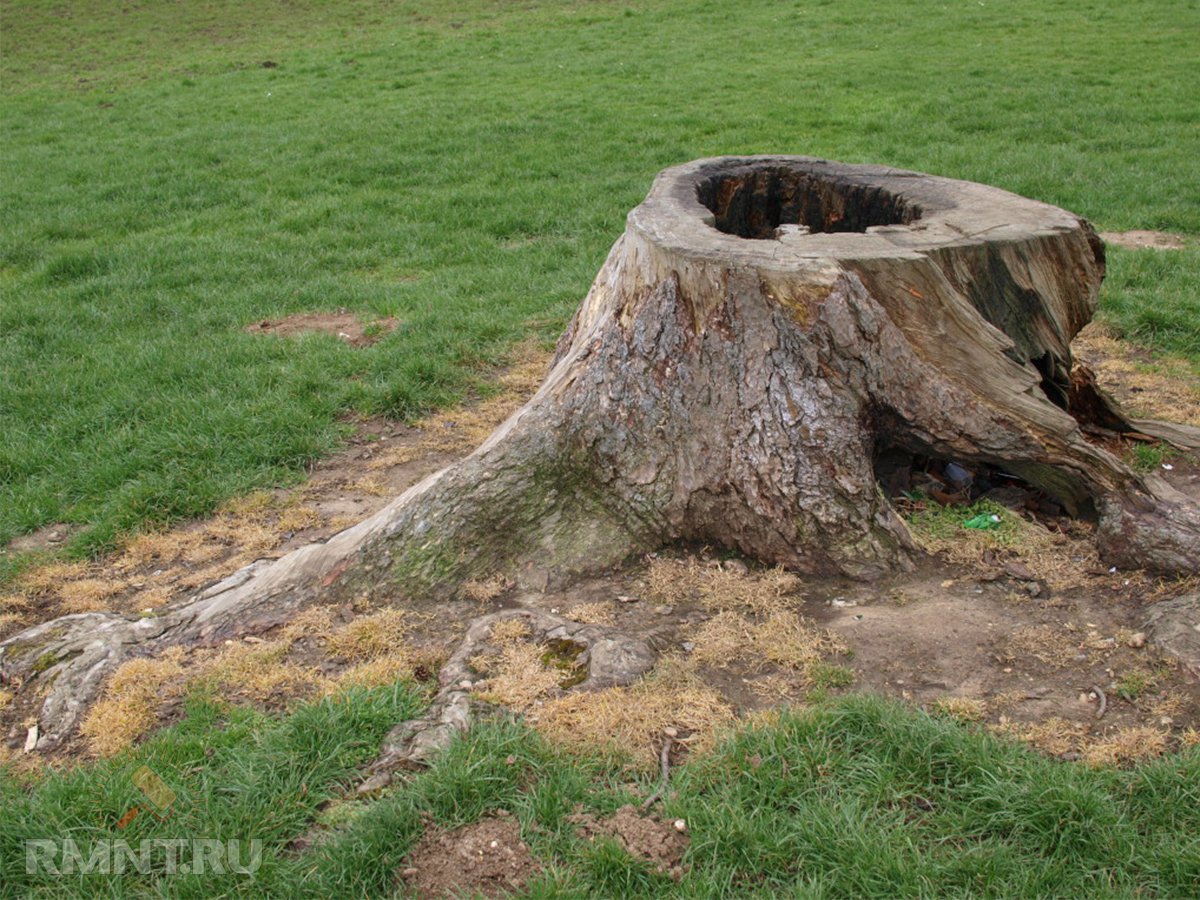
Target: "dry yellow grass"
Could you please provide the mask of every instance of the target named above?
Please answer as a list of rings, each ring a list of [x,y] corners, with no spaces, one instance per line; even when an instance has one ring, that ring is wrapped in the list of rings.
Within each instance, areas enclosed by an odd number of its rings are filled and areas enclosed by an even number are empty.
[[[264,490],[257,490],[243,496],[235,498],[223,504],[218,511],[218,516],[229,516],[241,519],[260,521],[266,519],[273,509],[278,506],[278,502],[271,492]]]
[[[718,667],[728,666],[746,653],[753,643],[754,627],[744,616],[726,609],[689,630],[688,635],[694,646],[692,657],[698,663]]]
[[[128,589],[130,583],[126,580],[98,578],[84,578],[62,584],[58,591],[59,606],[64,612],[75,613],[109,609],[113,607],[113,599]]]
[[[846,652],[847,646],[842,640],[826,630],[818,628],[793,612],[779,611],[772,613],[762,622],[756,623],[734,611],[724,610],[689,630],[689,636],[694,646],[692,658],[697,663],[717,667],[739,664],[753,670],[765,660],[801,676],[797,686],[808,685],[810,672],[827,656]]]
[[[1149,711],[1152,716],[1173,718],[1182,714],[1186,706],[1186,697],[1179,692],[1169,691],[1151,700],[1149,707]]]
[[[0,690],[0,711],[8,707],[14,698],[14,696],[11,692],[4,690]]]
[[[1005,657],[1013,662],[1031,658],[1056,667],[1064,667],[1071,663],[1079,651],[1079,638],[1062,629],[1048,626],[1028,626],[1015,629],[1004,643]]]
[[[405,644],[410,632],[408,617],[404,611],[396,608],[386,608],[354,620],[332,634],[327,644],[331,654],[349,661],[365,661],[388,656]]]
[[[1040,722],[1028,723],[1011,721],[1006,717],[1002,716],[997,724],[990,726],[991,730],[997,733],[1013,737],[1047,754],[1057,756],[1070,752],[1077,752],[1086,740],[1087,732],[1086,726],[1057,717],[1052,717]]]
[[[294,533],[319,526],[322,520],[320,514],[315,508],[305,505],[293,505],[281,511],[276,522],[276,529],[282,533]]]
[[[1136,415],[1200,426],[1200,376],[1194,364],[1182,357],[1158,354],[1152,362],[1135,357],[1130,346],[1120,341],[1102,323],[1090,323],[1073,341],[1072,350],[1094,370],[1099,384],[1115,396]]]
[[[499,620],[492,625],[489,632],[489,640],[499,646],[520,642],[528,638],[531,633],[528,623],[523,619],[516,617],[510,617]]]
[[[380,497],[388,495],[391,491],[387,484],[380,478],[373,476],[366,476],[347,484],[347,490],[372,496]]]
[[[31,607],[28,598],[19,594],[11,594],[6,594],[0,595],[0,613],[9,613],[28,610]]]
[[[464,597],[478,603],[487,603],[497,598],[510,588],[511,584],[507,578],[499,574],[495,574],[486,579],[478,580],[470,580],[461,584],[460,591]]]
[[[10,612],[0,613],[0,635],[8,630],[25,624],[28,620],[20,613]]]
[[[1168,747],[1168,733],[1152,727],[1137,726],[1123,728],[1087,746],[1083,752],[1083,758],[1090,766],[1119,766],[1162,755]]]
[[[126,605],[130,609],[136,610],[155,609],[164,605],[174,596],[174,591],[169,585],[162,585],[141,590],[130,597]]]
[[[793,673],[775,673],[752,680],[749,684],[750,689],[758,696],[769,702],[776,703],[791,700],[806,690],[808,686],[807,679],[803,677],[798,677]]]
[[[983,719],[987,712],[987,703],[979,698],[956,696],[939,697],[933,704],[933,710],[937,713],[965,723],[970,722],[977,722]]]
[[[647,597],[653,601],[673,606],[697,600],[712,610],[743,610],[763,615],[795,607],[801,582],[796,576],[779,567],[757,573],[744,571],[740,565],[702,565],[693,559],[684,560],[665,558],[651,560],[647,573]]]
[[[162,695],[168,695],[179,688],[175,681],[183,672],[182,662],[185,652],[181,647],[167,649],[159,658],[137,658],[122,664],[110,678],[101,699],[89,711],[80,728],[91,752],[97,756],[108,757],[126,748],[155,724]]]
[[[541,661],[545,652],[543,648],[528,641],[510,641],[503,642],[499,653],[478,655],[470,660],[471,667],[486,676],[486,681],[475,689],[482,700],[523,712],[532,708],[535,703],[559,692],[559,684],[565,674]]]
[[[647,768],[655,766],[666,728],[675,729],[678,740],[692,751],[701,753],[711,749],[720,730],[732,725],[735,720],[733,712],[717,692],[697,679],[686,664],[667,658],[644,679],[628,687],[616,687],[594,692],[573,692],[547,702],[530,714],[530,719],[537,729],[554,743],[572,752],[589,753],[598,748]]]
[[[566,611],[566,617],[577,622],[609,626],[615,624],[615,616],[611,604],[601,601],[579,604]]]
[[[23,574],[18,585],[19,589],[32,596],[56,595],[63,584],[87,577],[89,569],[85,562],[55,562],[33,568]]]
[[[848,647],[842,640],[824,629],[816,628],[795,614],[776,612],[756,629],[754,642],[767,659],[785,668],[804,672],[828,655],[847,652]]]
[[[1189,748],[1200,746],[1200,730],[1190,727],[1179,734],[1179,742],[1181,747]]]
[[[333,631],[334,610],[326,606],[312,606],[303,610],[296,615],[285,625],[280,634],[282,639],[290,643],[305,637],[321,637],[329,635]]]
[[[326,684],[324,693],[329,694],[352,688],[369,688],[393,683],[412,675],[414,667],[417,663],[416,658],[406,647],[388,655],[357,664],[347,669]]]
[[[232,698],[238,697],[261,702],[275,698],[282,694],[290,695],[304,693],[320,681],[318,672],[285,660],[290,644],[284,640],[259,644],[244,643],[231,645],[197,667],[197,677],[210,679],[216,683],[224,696]]]

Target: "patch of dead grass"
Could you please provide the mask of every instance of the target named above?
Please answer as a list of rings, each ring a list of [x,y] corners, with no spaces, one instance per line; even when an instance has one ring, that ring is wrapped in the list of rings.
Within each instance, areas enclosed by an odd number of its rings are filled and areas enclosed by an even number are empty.
[[[329,607],[317,605],[306,608],[291,618],[280,632],[280,637],[290,643],[306,637],[323,637],[328,635],[333,631],[334,615],[334,610]]]
[[[735,723],[733,711],[717,692],[703,683],[685,662],[667,657],[643,679],[627,687],[615,687],[593,692],[573,692],[547,702],[529,715],[532,723],[547,739],[571,752],[588,753],[598,748],[646,768],[656,767],[665,729],[672,728],[679,735],[676,739],[694,753],[702,753],[712,749],[720,731]]]
[[[485,676],[487,680],[475,688],[478,696],[486,702],[502,705],[521,712],[528,711],[537,702],[558,693],[563,673],[545,664],[543,660],[545,652],[540,646],[526,640],[511,640],[503,643],[497,654],[480,654],[470,660],[471,667]]]
[[[933,710],[937,714],[951,718],[962,723],[970,723],[982,721],[988,710],[987,702],[979,698],[958,696],[941,697],[934,701]]]
[[[313,670],[285,660],[290,644],[284,640],[260,643],[241,643],[226,647],[215,656],[197,667],[197,676],[215,681],[223,695],[231,699],[239,697],[263,703],[279,696],[305,693],[319,681],[319,675]]]
[[[391,490],[387,484],[381,478],[374,476],[365,476],[346,485],[347,490],[371,496],[381,497],[390,494]]]
[[[1149,711],[1152,716],[1174,718],[1182,714],[1186,707],[1186,699],[1183,694],[1173,691],[1168,691],[1153,699],[1149,705]]]
[[[306,505],[293,505],[281,511],[276,522],[276,529],[282,533],[294,533],[317,527],[321,524],[322,520],[321,516],[317,509]]]
[[[113,607],[113,599],[126,591],[129,587],[129,581],[118,579],[92,578],[84,578],[65,583],[58,590],[58,604],[64,613],[77,613],[109,609]]]
[[[798,577],[780,567],[760,572],[752,572],[739,565],[702,565],[694,559],[657,558],[652,560],[647,570],[647,597],[656,602],[674,606],[697,600],[711,610],[741,610],[763,615],[796,607],[798,592],[802,583]]]
[[[1026,626],[1015,629],[1004,642],[1004,652],[1006,660],[1015,661],[1032,658],[1051,666],[1062,668],[1072,664],[1079,651],[1079,641],[1077,637],[1057,627],[1045,625],[1043,626]]]
[[[1072,350],[1094,370],[1098,384],[1116,397],[1135,415],[1200,426],[1200,376],[1192,363],[1183,357],[1159,354],[1150,360],[1116,337],[1112,331],[1101,323],[1093,322],[1083,329],[1072,343]]]
[[[32,568],[22,575],[18,585],[23,592],[36,597],[55,595],[64,583],[75,581],[87,577],[89,569],[85,562],[54,562]]]
[[[0,711],[8,707],[14,698],[14,694],[8,691],[0,689]]]
[[[1156,728],[1143,726],[1122,727],[1115,732],[1088,745],[1083,752],[1084,761],[1093,766],[1119,766],[1162,755],[1167,750],[1169,737],[1167,732]]]
[[[169,585],[161,585],[138,591],[131,597],[126,605],[131,609],[139,610],[156,609],[166,604],[174,596],[174,591]]]
[[[806,679],[797,677],[792,673],[773,673],[756,679],[749,682],[750,689],[758,696],[769,702],[780,703],[791,699],[807,689]]]
[[[163,694],[170,694],[179,688],[172,683],[183,673],[182,662],[186,652],[180,647],[172,647],[156,658],[138,658],[125,662],[110,677],[102,697],[88,712],[79,730],[95,756],[109,757],[126,748],[155,724]]]
[[[0,613],[5,613],[21,611],[22,612],[29,609],[31,604],[25,596],[13,593],[0,595]]]
[[[733,610],[723,610],[689,630],[689,637],[693,644],[692,659],[701,664],[721,668],[734,664],[744,665],[753,670],[764,660],[801,676],[801,686],[807,686],[813,681],[812,676],[827,656],[846,652],[848,647],[842,640],[828,631],[817,627],[793,612],[777,611],[758,624]]]
[[[489,639],[498,646],[504,646],[526,640],[531,634],[528,623],[523,619],[516,617],[507,617],[499,620],[492,624],[489,633]]]
[[[465,581],[461,586],[460,590],[463,596],[470,600],[481,604],[491,602],[500,596],[511,587],[511,582],[501,574],[495,574],[486,579]]]
[[[615,625],[615,617],[611,604],[601,601],[596,601],[576,605],[566,612],[566,617],[576,622],[608,626]]]
[[[754,625],[742,615],[725,609],[689,630],[688,635],[694,646],[691,657],[699,663],[720,668],[728,666],[744,654],[753,645]]]
[[[442,661],[439,656],[431,652],[423,652],[407,647],[401,647],[386,655],[370,659],[350,667],[326,683],[324,691],[327,695],[341,692],[351,688],[370,688],[394,683],[402,679],[412,677],[419,667],[432,672],[437,671]]]
[[[826,630],[815,627],[797,615],[779,612],[771,615],[767,620],[756,628],[755,643],[767,659],[787,669],[804,672],[827,656],[847,652],[848,648],[844,641]]]
[[[1077,752],[1086,740],[1087,726],[1058,717],[1053,717],[1037,722],[1014,722],[1002,715],[998,723],[989,727],[996,733],[1013,737],[1046,754],[1057,756],[1072,752]]]
[[[384,608],[375,613],[358,618],[339,629],[330,636],[327,645],[332,655],[346,660],[359,662],[382,658],[395,652],[399,647],[404,646],[411,630],[407,614],[399,608]]]

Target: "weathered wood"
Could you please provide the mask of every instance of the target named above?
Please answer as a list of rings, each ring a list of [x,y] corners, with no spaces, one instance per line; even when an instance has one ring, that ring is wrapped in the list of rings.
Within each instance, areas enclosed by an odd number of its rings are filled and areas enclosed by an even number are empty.
[[[541,390],[470,456],[409,490],[377,515],[327,542],[254,567],[148,620],[89,613],[38,626],[0,644],[0,672],[36,681],[53,679],[42,713],[40,747],[54,747],[72,729],[104,677],[122,658],[182,642],[211,641],[280,619],[315,596],[446,591],[466,578],[503,572],[519,582],[540,585],[611,565],[630,555],[679,540],[701,540],[808,573],[869,577],[909,565],[917,552],[903,522],[875,483],[874,459],[886,448],[1002,468],[1044,490],[1074,514],[1097,516],[1101,553],[1114,564],[1175,572],[1200,568],[1200,512],[1156,479],[1144,479],[1086,439],[1070,409],[1071,339],[1092,316],[1104,270],[1103,246],[1088,223],[1065,211],[985,186],[874,166],[848,166],[799,156],[695,161],[663,172],[629,219],[563,338]]]

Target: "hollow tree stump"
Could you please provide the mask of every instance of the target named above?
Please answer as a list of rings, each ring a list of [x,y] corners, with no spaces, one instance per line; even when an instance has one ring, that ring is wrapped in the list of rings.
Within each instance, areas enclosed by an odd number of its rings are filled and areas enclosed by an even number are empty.
[[[418,484],[370,519],[328,541],[246,570],[153,618],[131,621],[107,613],[69,616],[28,630],[0,644],[0,669],[9,679],[53,680],[42,711],[40,747],[53,747],[71,731],[107,673],[126,656],[263,629],[318,595],[449,590],[465,579],[502,572],[522,582],[564,579],[678,540],[706,541],[803,572],[867,578],[909,566],[916,553],[907,529],[875,482],[874,459],[885,448],[1002,468],[1047,492],[1073,514],[1097,517],[1100,552],[1112,564],[1180,573],[1200,568],[1200,511],[1156,479],[1141,477],[1085,438],[1071,412],[1071,339],[1092,316],[1104,270],[1103,247],[1089,223],[1067,212],[990,187],[876,166],[851,166],[799,156],[704,159],[664,171],[628,221],[561,341],[543,387],[472,455]],[[1193,431],[1172,432],[1195,443]]]

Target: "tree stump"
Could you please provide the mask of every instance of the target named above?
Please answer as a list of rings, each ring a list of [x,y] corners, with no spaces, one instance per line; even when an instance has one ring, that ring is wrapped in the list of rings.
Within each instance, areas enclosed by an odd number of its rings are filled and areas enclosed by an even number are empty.
[[[664,171],[635,210],[562,339],[543,387],[472,455],[416,485],[372,518],[328,541],[255,566],[152,618],[133,621],[107,614],[72,615],[28,630],[0,644],[0,673],[53,681],[42,712],[41,747],[52,747],[69,732],[107,674],[122,658],[185,642],[210,642],[279,622],[314,596],[451,590],[463,580],[502,573],[527,584],[567,579],[675,541],[703,541],[802,572],[868,578],[909,566],[917,551],[904,524],[876,483],[875,461],[893,450],[1003,469],[1048,493],[1071,514],[1097,518],[1100,552],[1113,565],[1190,573],[1200,568],[1200,510],[1155,478],[1140,476],[1086,438],[1073,415],[1070,340],[1093,315],[1104,270],[1103,246],[1088,222],[1062,210],[990,187],[894,169],[782,156],[700,160]],[[1088,414],[1126,421],[1107,401],[1089,395]],[[1175,438],[1197,443],[1194,432],[1175,428]]]

